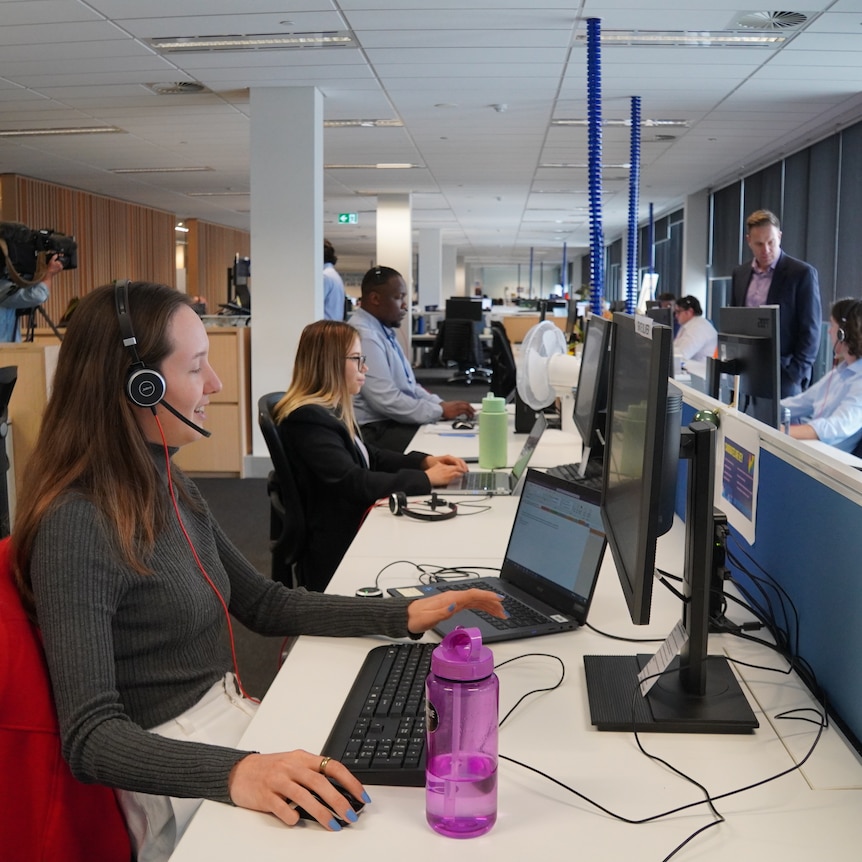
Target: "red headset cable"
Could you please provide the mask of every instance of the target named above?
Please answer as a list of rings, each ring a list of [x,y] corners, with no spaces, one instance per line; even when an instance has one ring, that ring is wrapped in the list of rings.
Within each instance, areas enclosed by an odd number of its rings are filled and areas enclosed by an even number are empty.
[[[166,461],[168,488],[173,507],[182,533],[193,555],[196,565],[215,594],[224,611],[229,637],[234,673],[240,693],[246,699],[259,704],[260,700],[249,695],[246,691],[241,680],[238,666],[233,629],[230,617],[230,612],[222,595],[206,571],[189,536],[182,519],[175,493],[172,478],[169,448],[158,416],[153,408],[153,412],[161,437]]]

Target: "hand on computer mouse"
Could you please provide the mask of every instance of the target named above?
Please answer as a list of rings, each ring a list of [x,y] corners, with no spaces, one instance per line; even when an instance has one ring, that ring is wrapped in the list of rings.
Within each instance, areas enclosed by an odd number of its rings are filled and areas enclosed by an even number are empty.
[[[454,420],[451,427],[455,430],[471,430],[475,428],[475,423],[469,419],[466,415],[461,415]]]
[[[341,817],[333,811],[333,817],[339,828],[347,826],[356,821],[359,814],[365,806],[365,801],[358,799],[342,786],[332,779],[328,779],[330,783],[348,802],[352,810],[348,810],[346,820]],[[316,822],[317,818],[310,814],[301,805],[293,805],[300,818]],[[318,793],[310,788],[306,788],[313,798],[331,811],[330,804],[323,799]]]

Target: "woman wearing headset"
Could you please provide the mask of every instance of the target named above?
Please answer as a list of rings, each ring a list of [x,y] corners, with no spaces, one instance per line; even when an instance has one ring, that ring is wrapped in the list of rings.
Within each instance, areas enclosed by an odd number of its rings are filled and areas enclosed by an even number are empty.
[[[862,302],[848,297],[835,302],[831,310],[829,332],[836,364],[833,370],[800,394],[783,399],[780,405],[791,409],[790,435],[797,439],[818,439],[843,451],[852,452],[862,438],[862,328]]]
[[[481,590],[408,602],[357,599],[291,590],[260,575],[225,537],[193,483],[170,462],[176,448],[200,438],[208,401],[222,386],[208,361],[208,334],[185,295],[162,285],[120,283],[99,288],[82,299],[66,332],[38,442],[27,469],[13,536],[14,570],[21,597],[41,628],[61,731],[64,756],[78,779],[117,788],[139,862],[165,861],[202,798],[273,813],[289,826],[297,822],[296,802],[333,832],[339,828],[332,814],[352,820],[348,802],[325,778],[334,778],[358,798],[365,794],[361,783],[341,764],[302,750],[262,755],[235,747],[256,707],[244,694],[237,672],[228,611],[252,630],[269,635],[307,634],[343,636],[377,633],[400,638],[419,633],[468,605],[503,616],[498,598]],[[161,400],[147,408],[132,403],[133,385],[145,370],[163,389]],[[313,708],[313,700],[296,693],[304,708]],[[314,800],[309,791],[316,790],[332,810]]]
[[[468,469],[464,461],[449,455],[436,457],[419,452],[401,454],[364,443],[354,418],[352,397],[359,392],[365,380],[366,368],[357,331],[347,323],[323,320],[306,325],[299,340],[290,388],[274,410],[283,446],[294,470],[304,504],[308,528],[308,552],[298,565],[305,583],[316,589],[324,590],[356,534],[369,507],[393,493],[425,494],[434,486],[443,486]]]

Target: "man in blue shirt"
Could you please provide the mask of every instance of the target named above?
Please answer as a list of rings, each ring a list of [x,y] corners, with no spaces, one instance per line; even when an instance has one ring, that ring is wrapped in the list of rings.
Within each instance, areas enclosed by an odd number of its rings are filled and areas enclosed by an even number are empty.
[[[34,309],[48,299],[54,275],[64,269],[59,255],[52,255],[49,260],[47,270],[37,283],[19,288],[12,280],[5,277],[0,278],[0,342],[17,342],[21,340],[17,314],[18,310]]]
[[[354,398],[354,412],[365,440],[379,447],[403,452],[420,425],[464,415],[472,418],[474,410],[466,401],[444,401],[418,384],[408,361],[393,331],[399,327],[407,311],[407,290],[403,277],[390,267],[376,267],[366,272],[361,285],[361,307],[353,313],[349,321],[359,332],[362,350],[368,369],[362,391]]]
[[[328,240],[324,239],[324,269],[323,273],[324,289],[324,319],[335,320],[344,320],[345,314],[345,291],[342,278],[335,268],[337,258],[334,248]]]
[[[781,406],[790,408],[791,414],[790,435],[797,439],[818,439],[843,451],[852,452],[862,438],[862,346],[862,301],[848,298],[837,301],[832,307],[829,334],[838,364],[834,369],[802,393],[781,400]]]

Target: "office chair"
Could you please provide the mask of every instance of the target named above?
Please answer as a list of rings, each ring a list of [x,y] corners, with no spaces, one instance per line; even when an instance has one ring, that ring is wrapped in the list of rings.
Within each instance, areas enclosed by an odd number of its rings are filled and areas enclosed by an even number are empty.
[[[490,390],[494,395],[506,398],[507,402],[513,398],[516,385],[516,363],[509,338],[501,321],[491,321],[492,344],[491,349],[491,362],[492,374],[490,384]]]
[[[458,383],[471,384],[475,382],[488,382],[491,375],[491,369],[482,367],[482,350],[475,323],[469,320],[454,318],[446,318],[440,322],[435,347],[435,357],[438,353],[443,364],[457,364],[457,373],[448,379],[447,383]]]
[[[6,862],[28,862],[35,859],[61,859],[65,862],[130,862],[131,846],[125,822],[113,790],[101,785],[80,783],[73,775],[62,755],[58,721],[39,631],[26,614],[14,582],[11,568],[10,539],[0,540],[0,761],[4,765],[0,775],[0,840]]]
[[[272,557],[272,578],[289,586],[302,586],[297,564],[305,552],[305,541],[306,531],[304,510],[295,477],[274,421],[273,412],[276,405],[283,396],[284,392],[272,392],[261,397],[258,402],[258,421],[273,463],[273,469],[268,476],[267,489],[270,499],[270,546]]]

